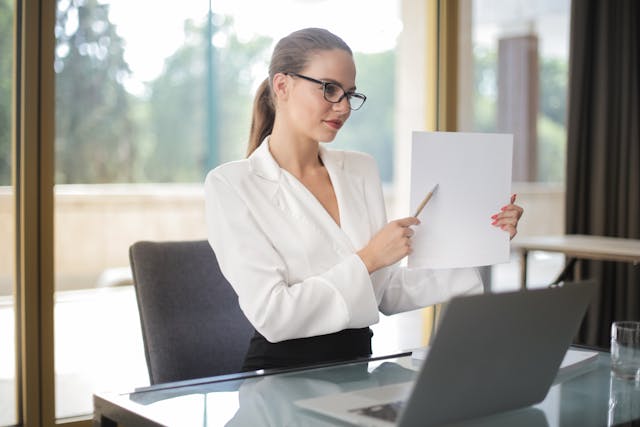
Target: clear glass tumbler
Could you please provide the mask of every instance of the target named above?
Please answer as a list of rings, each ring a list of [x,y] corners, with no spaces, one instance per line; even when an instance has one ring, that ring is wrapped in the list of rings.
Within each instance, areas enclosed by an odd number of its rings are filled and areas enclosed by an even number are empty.
[[[640,321],[619,321],[613,323],[611,329],[611,363],[612,369],[615,375],[621,378],[628,379],[634,379],[640,382]]]

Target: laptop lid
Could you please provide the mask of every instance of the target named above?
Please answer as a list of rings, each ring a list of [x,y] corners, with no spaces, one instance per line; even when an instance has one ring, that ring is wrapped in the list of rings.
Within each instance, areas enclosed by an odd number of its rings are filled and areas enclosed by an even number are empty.
[[[426,426],[447,424],[528,406],[542,401],[550,388],[573,337],[577,331],[596,286],[594,280],[567,284],[562,287],[504,293],[456,297],[448,303],[426,357],[414,382],[377,387],[298,401],[296,405],[330,416],[361,425],[376,425]],[[399,400],[403,401],[399,420],[372,416],[375,412],[388,412],[385,408]],[[383,411],[375,405],[384,405]]]
[[[557,373],[564,356],[576,333],[589,303],[595,291],[595,280],[576,283],[568,283],[560,287],[504,293],[478,295],[454,298],[449,303],[406,405],[401,415],[400,425],[437,425],[482,416],[535,404],[544,399]]]

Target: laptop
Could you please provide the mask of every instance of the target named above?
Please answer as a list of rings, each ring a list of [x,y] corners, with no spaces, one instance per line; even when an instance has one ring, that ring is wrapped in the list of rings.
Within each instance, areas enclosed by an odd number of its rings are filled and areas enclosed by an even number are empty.
[[[429,350],[415,380],[411,382],[381,386],[295,401],[300,407],[354,424],[368,426],[430,426],[448,424],[525,407],[541,402],[547,394],[595,291],[595,281],[589,280],[551,288],[502,293],[455,297],[447,305]]]

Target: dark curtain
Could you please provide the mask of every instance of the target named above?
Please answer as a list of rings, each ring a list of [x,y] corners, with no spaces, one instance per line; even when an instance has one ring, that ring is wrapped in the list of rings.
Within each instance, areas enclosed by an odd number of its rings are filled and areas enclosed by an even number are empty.
[[[571,234],[583,234],[640,239],[640,65],[640,0],[574,0],[572,4],[571,23],[568,132],[566,194],[566,233]],[[595,277],[600,283],[600,291],[589,310],[577,338],[578,343],[609,348],[611,322],[617,320],[640,320],[640,265],[608,262],[582,262],[582,277]]]

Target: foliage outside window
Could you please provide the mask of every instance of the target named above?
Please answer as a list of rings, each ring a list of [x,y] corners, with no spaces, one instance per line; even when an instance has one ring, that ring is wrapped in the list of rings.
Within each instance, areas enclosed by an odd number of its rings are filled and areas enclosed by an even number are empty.
[[[245,157],[254,94],[258,84],[267,76],[267,64],[276,37],[268,34],[242,35],[235,22],[241,17],[214,14],[211,21],[213,32],[209,38],[207,13],[185,13],[189,20],[166,15],[177,6],[165,6],[161,23],[183,21],[182,33],[171,52],[159,54],[149,47],[149,61],[163,57],[163,68],[141,82],[137,57],[131,57],[134,31],[149,31],[143,19],[125,32],[118,25],[127,22],[116,12],[137,10],[134,4],[88,0],[59,0],[55,28],[56,45],[54,66],[56,83],[55,200],[56,253],[55,268],[55,344],[56,418],[81,415],[89,413],[91,390],[127,388],[145,369],[136,369],[141,345],[132,326],[123,331],[112,321],[104,322],[104,311],[91,307],[116,307],[122,320],[136,311],[133,290],[129,287],[127,249],[136,239],[179,239],[204,237],[199,189],[208,170],[216,164]],[[394,67],[395,55],[392,49],[375,53],[355,52],[358,90],[368,94],[367,105],[353,114],[332,146],[369,152],[377,158],[384,180],[393,178]],[[97,366],[88,340],[77,341],[87,330],[100,331],[106,341],[114,331],[120,334],[118,342],[135,343],[103,352],[106,362]],[[143,37],[152,42],[163,38],[151,31]],[[209,143],[209,125],[214,125],[214,144]],[[214,108],[208,110],[208,93],[213,94]],[[213,75],[214,91],[208,90],[208,75]],[[82,326],[74,320],[83,312]],[[164,185],[183,182],[190,185]],[[214,54],[207,56],[209,45]]]
[[[147,85],[144,94],[133,94],[127,91],[126,83],[131,71],[124,57],[126,43],[109,19],[109,6],[93,0],[83,2],[59,1],[56,29],[57,44],[55,61],[57,106],[56,117],[56,180],[57,184],[78,183],[148,182],[201,182],[207,170],[207,150],[214,149],[219,162],[242,158],[246,149],[254,89],[261,78],[254,75],[256,69],[266,69],[273,40],[266,36],[257,36],[248,41],[240,40],[235,33],[232,18],[214,15],[214,42],[213,67],[215,71],[214,116],[210,118],[216,127],[214,147],[210,148],[206,138],[207,114],[206,103],[207,91],[206,20],[184,22],[184,44],[167,59],[161,74]],[[365,108],[354,114],[339,136],[337,147],[368,151],[378,159],[384,180],[390,181],[393,175],[393,138],[394,52],[371,54],[355,53],[358,72],[357,86],[370,97]]]
[[[551,57],[540,57],[540,101],[538,117],[538,180],[542,182],[564,182],[564,169],[566,130],[566,110],[568,63],[566,59]],[[474,84],[475,90],[473,124],[475,130],[482,132],[496,132],[496,120],[497,55],[495,50],[479,46],[474,49]]]
[[[12,61],[13,43],[13,4],[12,0],[0,0],[0,186],[10,185],[11,181],[11,128],[10,124],[11,116],[11,98],[13,77],[13,65]]]

